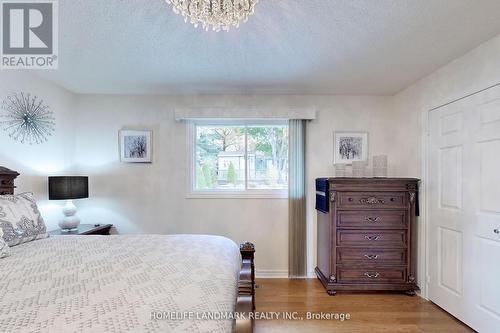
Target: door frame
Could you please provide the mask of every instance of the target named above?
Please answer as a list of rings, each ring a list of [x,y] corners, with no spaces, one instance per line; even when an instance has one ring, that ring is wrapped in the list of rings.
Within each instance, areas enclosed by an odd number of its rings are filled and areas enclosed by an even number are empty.
[[[422,171],[420,188],[419,193],[421,199],[419,201],[420,206],[419,229],[419,236],[421,236],[418,242],[418,256],[422,258],[418,267],[419,272],[418,274],[420,289],[420,296],[429,301],[428,292],[428,285],[430,281],[429,270],[429,254],[428,211],[427,207],[429,206],[428,199],[429,161],[429,113],[437,108],[432,109],[427,109],[421,112],[421,155],[421,165]]]
[[[429,261],[429,224],[428,209],[429,205],[428,198],[429,162],[429,154],[430,150],[429,145],[429,127],[429,116],[430,112],[437,110],[445,106],[459,101],[498,86],[500,86],[500,82],[486,86],[487,87],[468,93],[464,92],[464,96],[450,99],[445,99],[445,102],[434,107],[429,106],[422,110],[420,114],[421,128],[421,140],[420,144],[421,164],[421,182],[419,190],[420,199],[420,216],[418,221],[419,225],[419,236],[421,236],[418,241],[418,255],[422,259],[418,267],[418,277],[420,290],[420,296],[429,301],[428,288],[430,281],[429,270],[430,272]]]

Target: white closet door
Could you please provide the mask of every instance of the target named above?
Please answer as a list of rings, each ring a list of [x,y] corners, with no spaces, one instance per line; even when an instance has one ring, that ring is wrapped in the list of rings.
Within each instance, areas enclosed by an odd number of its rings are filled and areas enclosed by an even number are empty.
[[[431,300],[458,318],[462,318],[465,312],[464,305],[464,266],[466,253],[465,248],[464,236],[466,225],[466,212],[467,204],[464,200],[465,191],[463,182],[464,168],[464,156],[470,154],[466,139],[465,114],[464,110],[457,105],[453,104],[439,110],[432,111],[429,118],[430,132],[429,181],[429,244],[430,274],[429,295]]]
[[[474,143],[474,154],[471,158],[474,162],[473,181],[471,185],[471,190],[474,194],[472,225],[473,274],[474,282],[472,296],[473,312],[473,327],[482,332],[500,332],[500,326],[500,86],[486,91],[475,98],[477,107],[474,108],[474,121],[471,125],[474,129],[472,139]]]
[[[496,87],[430,112],[429,121],[430,134],[429,143],[429,234],[430,271],[429,296],[431,300],[479,332],[497,332],[500,325],[500,87]]]

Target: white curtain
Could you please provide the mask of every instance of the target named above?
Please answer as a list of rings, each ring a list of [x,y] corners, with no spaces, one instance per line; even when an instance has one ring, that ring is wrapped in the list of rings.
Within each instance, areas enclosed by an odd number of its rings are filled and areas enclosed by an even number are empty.
[[[306,120],[300,120],[294,119],[289,121],[289,278],[300,278],[306,276],[306,213],[305,180],[305,148],[306,126]]]

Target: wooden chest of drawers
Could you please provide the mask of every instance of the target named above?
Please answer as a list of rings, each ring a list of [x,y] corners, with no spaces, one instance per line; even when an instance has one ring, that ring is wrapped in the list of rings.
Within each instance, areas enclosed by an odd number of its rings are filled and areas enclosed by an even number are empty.
[[[338,290],[384,290],[403,291],[412,296],[418,288],[416,281],[416,215],[418,207],[418,179],[406,178],[330,178],[316,180],[322,190],[316,191],[323,208],[318,208],[317,249],[318,264],[316,268],[316,274],[330,295],[335,295]],[[325,200],[320,197],[325,196],[329,204],[325,206]]]

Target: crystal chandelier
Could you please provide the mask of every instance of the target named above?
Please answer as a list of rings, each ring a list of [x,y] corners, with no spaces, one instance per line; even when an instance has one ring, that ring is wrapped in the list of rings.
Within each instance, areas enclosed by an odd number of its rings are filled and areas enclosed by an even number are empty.
[[[231,26],[239,27],[240,22],[246,22],[249,16],[253,14],[255,6],[258,0],[166,0],[167,3],[172,5],[173,11],[177,14],[181,14],[184,18],[185,22],[190,21],[196,28],[200,24],[207,32],[210,28],[216,31],[224,30],[228,31]]]

